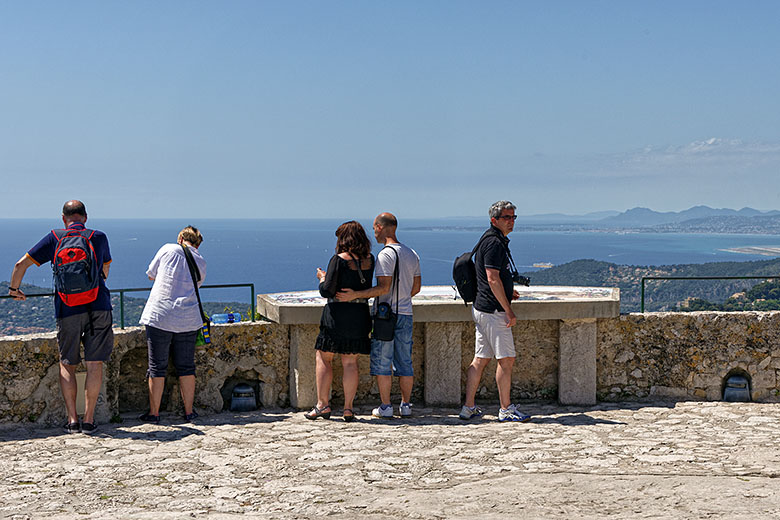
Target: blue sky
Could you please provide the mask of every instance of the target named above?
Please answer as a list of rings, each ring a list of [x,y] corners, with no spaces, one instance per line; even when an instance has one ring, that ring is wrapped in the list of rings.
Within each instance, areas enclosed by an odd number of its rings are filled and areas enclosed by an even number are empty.
[[[82,198],[93,217],[312,217],[367,218],[385,209],[409,217],[484,215],[489,204],[498,199],[514,200],[521,214],[560,212],[573,214],[644,206],[669,212],[700,204],[718,207],[780,209],[780,30],[780,2],[434,2],[40,2],[0,3],[0,169],[6,194],[0,217],[46,217],[57,214],[66,198]]]

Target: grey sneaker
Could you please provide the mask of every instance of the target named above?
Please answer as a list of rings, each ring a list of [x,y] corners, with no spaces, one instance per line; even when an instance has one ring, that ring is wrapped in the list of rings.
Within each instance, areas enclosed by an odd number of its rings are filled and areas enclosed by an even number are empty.
[[[407,403],[402,401],[399,407],[399,414],[401,418],[408,418],[412,416],[412,405],[411,403]]]
[[[510,404],[510,405],[507,409],[499,408],[498,420],[504,422],[526,422],[530,420],[531,416],[523,413],[518,410],[514,404]]]
[[[393,417],[393,405],[382,405],[372,410],[372,416],[379,418],[389,419]]]
[[[483,415],[483,411],[479,407],[475,406],[472,408],[464,405],[460,411],[459,418],[463,420],[468,420],[476,417],[480,417]]]

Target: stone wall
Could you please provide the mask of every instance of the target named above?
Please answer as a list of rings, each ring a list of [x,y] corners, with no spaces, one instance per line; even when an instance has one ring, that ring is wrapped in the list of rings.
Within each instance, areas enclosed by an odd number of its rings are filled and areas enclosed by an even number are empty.
[[[289,327],[265,322],[235,325],[217,325],[212,327],[212,343],[196,350],[197,379],[195,407],[205,411],[219,411],[225,407],[225,397],[229,397],[235,384],[246,382],[254,387],[260,405],[278,407],[288,405]],[[59,367],[56,334],[48,334],[0,338],[0,421],[27,421],[54,424],[62,421],[65,413],[58,382]],[[148,409],[148,397],[145,374],[147,368],[145,335],[142,328],[134,327],[123,330],[115,330],[115,346],[110,361],[105,365],[104,382],[96,412],[98,422],[106,422],[119,413]],[[164,399],[165,409],[176,412],[181,404],[175,377],[169,377]]]
[[[64,407],[58,386],[59,358],[55,333],[8,337],[0,341],[0,407],[0,419],[16,422],[25,421],[38,421],[48,423],[62,420],[64,416]]]
[[[527,399],[553,399],[557,396],[558,360],[558,320],[540,320],[536,321],[519,321],[512,331],[517,355],[512,378],[512,400]],[[467,369],[474,356],[475,327],[472,322],[462,323],[461,396],[465,395]],[[494,358],[484,370],[477,392],[477,399],[498,399],[498,395],[495,377],[497,363]]]
[[[732,374],[747,374],[751,382],[752,399],[756,401],[780,402],[780,389],[778,385],[778,371],[780,367],[780,312],[696,312],[692,313],[655,313],[623,315],[615,319],[598,320],[597,363],[597,395],[600,400],[626,400],[652,398],[719,400],[722,396],[724,378]]]
[[[746,312],[742,313],[663,313],[633,314],[597,321],[597,393],[599,400],[676,399],[720,400],[725,377],[736,372],[750,376],[753,400],[779,402],[778,373],[780,369],[780,312]],[[294,326],[262,322],[213,326],[211,344],[198,349],[196,356],[197,371],[196,408],[208,412],[226,409],[233,385],[246,382],[254,387],[261,407],[290,406],[290,356]],[[64,410],[58,384],[58,357],[55,333],[0,338],[0,421],[31,421],[52,424],[62,421]],[[558,350],[560,321],[554,320],[521,321],[512,329],[518,356],[513,372],[512,399],[555,399],[558,389]],[[97,420],[105,423],[118,413],[143,411],[147,408],[146,369],[146,346],[143,328],[115,330],[115,349],[105,371],[104,386],[98,406]],[[415,323],[413,360],[415,372],[414,402],[424,401],[426,335],[429,341],[437,340],[437,322]],[[474,325],[470,322],[452,322],[446,347],[461,350],[461,396],[465,388],[466,370],[474,354]],[[378,393],[374,379],[370,376],[368,355],[360,358],[360,382],[356,402],[377,403]],[[478,399],[497,400],[494,360],[485,370],[478,392]],[[168,378],[163,407],[173,413],[181,406],[175,377]],[[340,363],[335,359],[332,403],[338,408],[343,403]],[[306,340],[302,342],[300,356],[313,361],[316,326],[306,328]],[[449,345],[453,338],[460,338],[459,344]],[[399,391],[394,379],[394,396]]]

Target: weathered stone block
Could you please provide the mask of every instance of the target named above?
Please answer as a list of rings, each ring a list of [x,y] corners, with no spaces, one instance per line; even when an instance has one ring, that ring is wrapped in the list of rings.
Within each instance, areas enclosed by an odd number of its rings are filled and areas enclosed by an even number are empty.
[[[448,406],[446,405],[457,406],[461,400],[461,376],[460,372],[462,353],[462,325],[458,322],[426,322],[425,327],[425,378],[424,393],[425,403],[429,405]]]
[[[559,332],[559,376],[558,399],[561,404],[590,405],[596,403],[596,342],[597,338],[596,319],[589,320],[561,320]]]
[[[40,378],[36,377],[27,377],[7,382],[5,392],[8,398],[12,401],[17,401],[25,399],[30,396],[40,382]]]
[[[688,397],[688,390],[685,388],[677,388],[661,386],[652,386],[650,389],[650,397],[655,397],[677,399],[684,399]]]

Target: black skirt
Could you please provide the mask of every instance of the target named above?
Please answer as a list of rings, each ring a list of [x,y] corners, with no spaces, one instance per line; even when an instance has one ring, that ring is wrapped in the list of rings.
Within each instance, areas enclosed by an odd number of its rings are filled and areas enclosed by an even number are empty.
[[[372,324],[368,303],[338,302],[329,302],[323,309],[320,325],[320,331],[315,344],[315,349],[327,352],[346,354],[369,354],[371,349],[370,335]]]

